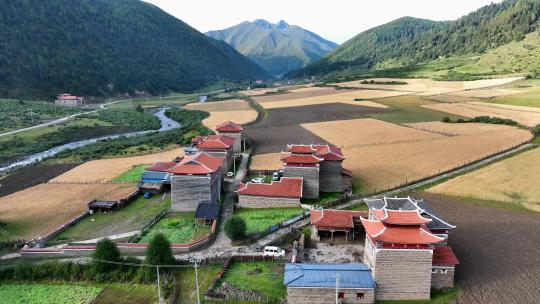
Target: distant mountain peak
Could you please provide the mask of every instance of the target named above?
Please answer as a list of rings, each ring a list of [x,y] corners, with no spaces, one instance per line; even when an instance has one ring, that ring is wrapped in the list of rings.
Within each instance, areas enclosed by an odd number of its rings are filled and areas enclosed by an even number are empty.
[[[281,20],[276,24],[277,26],[277,28],[282,29],[288,28],[289,26],[289,24],[283,20]]]
[[[288,28],[290,26],[286,21],[282,20],[281,19],[278,23],[274,24],[264,19],[257,19],[252,22],[253,24],[266,29],[280,29],[280,30]]]

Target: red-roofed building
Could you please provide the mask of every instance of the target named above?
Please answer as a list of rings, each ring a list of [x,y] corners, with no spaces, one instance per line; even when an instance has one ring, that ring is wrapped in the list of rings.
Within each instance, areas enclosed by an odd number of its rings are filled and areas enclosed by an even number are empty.
[[[238,153],[242,151],[242,144],[244,140],[243,127],[239,124],[235,123],[231,121],[227,121],[220,124],[216,126],[216,130],[220,135],[224,135],[230,137],[234,139],[233,150],[234,153]]]
[[[360,220],[361,217],[367,217],[367,212],[359,211],[333,210],[332,209],[318,210],[315,209],[310,211],[310,220],[312,227],[311,239],[315,241],[320,241],[324,238],[328,238],[332,241],[334,241],[335,233],[343,233],[346,241],[355,239],[355,236],[360,234],[363,229]]]
[[[459,261],[450,247],[446,246],[436,246],[433,251],[432,265],[431,284],[432,288],[440,289],[453,288],[454,286],[454,281],[455,267],[459,265]]]
[[[58,105],[73,107],[80,107],[85,106],[85,102],[83,97],[75,96],[70,94],[64,93],[58,95],[56,101],[55,99],[55,104]]]
[[[171,192],[172,204],[171,209],[174,211],[196,211],[198,204],[202,201],[220,201],[222,178],[220,170],[224,161],[224,157],[215,157],[203,152],[192,155],[187,155],[177,163],[167,169],[168,173],[172,174],[171,181]]]
[[[370,203],[368,217],[360,219],[366,233],[364,255],[364,262],[372,269],[373,277],[377,286],[376,293],[376,300],[414,300],[429,299],[431,288],[444,288],[444,286],[453,286],[453,269],[457,260],[449,247],[441,246],[447,239],[443,236],[437,235],[430,230],[427,225],[431,225],[433,219],[422,214],[420,208],[398,209],[388,209],[386,204],[379,208],[375,208],[378,204]],[[441,267],[446,267],[443,272],[440,272]],[[394,198],[395,201],[406,200]]]
[[[260,184],[248,182],[249,183],[241,183],[236,192],[239,198],[239,207],[250,208],[261,208],[284,207],[295,207],[300,206],[300,199],[302,195],[303,178],[298,178],[284,177],[279,181],[274,181],[270,183],[264,183]]]
[[[224,158],[221,173],[226,174],[233,161],[234,152],[233,151],[233,146],[236,139],[223,135],[210,135],[206,136],[201,136],[195,137],[192,141],[193,146],[198,148],[198,150],[215,157],[220,157]]]

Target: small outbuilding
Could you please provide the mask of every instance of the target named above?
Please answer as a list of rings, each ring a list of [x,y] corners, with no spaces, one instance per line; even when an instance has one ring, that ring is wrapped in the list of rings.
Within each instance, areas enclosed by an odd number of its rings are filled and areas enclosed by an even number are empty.
[[[234,138],[233,152],[237,153],[242,151],[242,146],[244,138],[243,133],[243,127],[239,124],[235,123],[231,121],[227,121],[216,126],[216,130],[220,135],[224,135],[229,137]]]
[[[94,200],[88,204],[88,208],[91,213],[100,212],[106,212],[115,210],[118,206],[118,202],[114,201]]]
[[[196,222],[201,222],[208,225],[212,225],[213,222],[216,221],[219,215],[220,207],[219,203],[215,202],[207,201],[203,201],[205,202],[200,202],[196,209],[195,216]]]
[[[363,217],[367,217],[368,213],[360,211],[335,210],[331,209],[322,209],[320,210],[311,210],[310,215],[310,220],[312,227],[311,239],[315,241],[321,241],[322,238],[330,239],[330,241],[334,241],[337,234],[343,235],[345,241],[360,239],[360,234],[364,232],[360,218]],[[354,236],[358,234],[358,238]]]
[[[240,184],[236,192],[238,194],[239,202],[237,206],[247,208],[265,208],[288,207],[299,207],[302,195],[303,179],[298,177],[284,177],[279,181],[274,181],[270,183],[253,183],[249,182]]]
[[[141,179],[138,186],[140,190],[145,192],[160,193],[164,190],[165,186],[170,188],[171,178],[170,173],[166,172],[149,171],[147,170],[142,174]]]
[[[374,303],[374,294],[375,284],[372,278],[370,269],[364,263],[324,264],[299,264],[289,263],[285,265],[284,284],[287,289],[287,303],[292,304],[302,304],[306,303],[315,304],[321,304],[336,303],[336,295],[340,303]]]
[[[448,289],[454,287],[454,279],[455,267],[460,264],[457,258],[451,248],[447,246],[439,246],[434,248],[433,252],[432,267],[431,283],[431,287],[437,289]]]

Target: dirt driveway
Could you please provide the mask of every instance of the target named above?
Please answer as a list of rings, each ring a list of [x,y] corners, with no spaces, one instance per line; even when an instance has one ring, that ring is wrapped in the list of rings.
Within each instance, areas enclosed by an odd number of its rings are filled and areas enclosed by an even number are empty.
[[[456,271],[456,281],[463,288],[457,303],[539,303],[540,297],[540,214],[513,211],[468,203],[461,200],[429,194],[422,193],[415,196],[423,197],[433,209],[450,222],[457,225],[457,229],[450,234],[450,244],[461,262]]]

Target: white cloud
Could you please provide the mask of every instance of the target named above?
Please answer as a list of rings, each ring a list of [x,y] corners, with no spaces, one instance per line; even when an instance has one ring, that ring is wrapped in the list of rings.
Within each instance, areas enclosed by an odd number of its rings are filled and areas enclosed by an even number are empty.
[[[372,1],[360,0],[337,0],[331,1],[311,0],[282,0],[264,1],[242,0],[192,0],[188,1],[168,0],[146,0],[187,23],[201,32],[226,28],[247,20],[266,19],[272,22],[276,22],[282,19],[289,23],[301,26],[337,43],[341,43],[351,38],[360,32],[404,16],[410,16],[435,20],[454,20],[485,5],[495,2],[501,2],[501,0],[379,0]]]

